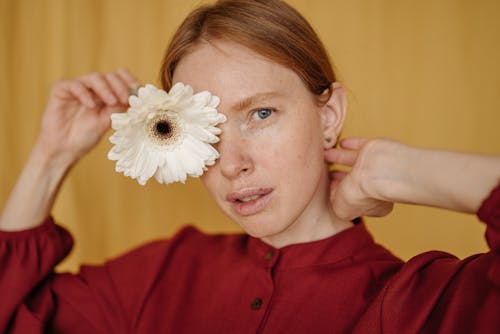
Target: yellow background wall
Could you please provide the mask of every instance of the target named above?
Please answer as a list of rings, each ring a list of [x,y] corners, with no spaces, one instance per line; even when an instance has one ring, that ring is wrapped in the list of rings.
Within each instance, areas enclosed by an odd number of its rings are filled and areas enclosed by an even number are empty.
[[[500,154],[500,2],[495,0],[348,1],[340,0],[290,0],[313,24],[323,39],[337,68],[340,79],[348,87],[350,108],[344,135],[379,136],[388,137],[419,146]],[[29,153],[37,134],[49,87],[53,80],[81,75],[90,71],[107,71],[126,66],[144,82],[158,82],[157,72],[163,51],[173,31],[188,11],[201,1],[166,0],[0,0],[0,205],[4,203]],[[198,180],[191,180],[185,185],[162,186],[151,182],[144,187],[114,171],[114,164],[105,157],[112,144],[105,140],[73,169],[63,187],[53,212],[56,219],[71,230],[77,242],[73,253],[58,269],[75,270],[81,262],[95,263],[119,254],[149,239],[169,236],[186,223],[194,223],[205,231],[239,231],[238,227],[221,214]],[[388,218],[366,219],[377,240],[405,259],[425,250],[439,249],[451,252],[461,257],[488,249],[483,239],[484,227],[475,217],[436,209],[398,205]]]

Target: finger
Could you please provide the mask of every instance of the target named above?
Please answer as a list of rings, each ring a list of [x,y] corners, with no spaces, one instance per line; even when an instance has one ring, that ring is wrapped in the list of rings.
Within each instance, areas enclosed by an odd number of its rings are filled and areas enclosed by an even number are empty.
[[[106,106],[106,102],[103,101],[101,97],[97,95],[94,91],[90,90],[89,88],[85,86],[89,90],[92,95],[93,98],[96,103],[96,106],[100,108]]]
[[[335,193],[336,193],[340,183],[340,181],[336,180],[332,180],[332,182],[330,184],[330,199],[333,204],[333,200],[335,197]]]
[[[115,94],[119,99],[121,103],[125,105],[128,104],[129,90],[128,84],[116,73],[108,73],[104,75],[113,90]]]
[[[340,181],[335,181],[331,183],[330,192],[330,201],[331,207],[335,215],[339,218],[343,220],[350,220],[356,216],[351,212],[355,209],[352,205],[348,204],[345,199],[340,188],[339,187]]]
[[[70,93],[79,100],[82,104],[88,108],[92,109],[96,107],[99,103],[95,98],[90,90],[82,83],[76,80],[68,81],[68,88]]]
[[[110,127],[111,123],[111,119],[110,115],[114,113],[120,113],[124,111],[124,108],[119,106],[109,106],[111,107],[104,108],[102,113],[100,113],[101,120],[104,128],[107,129]]]
[[[345,195],[345,185],[343,173],[339,171],[332,171],[333,176],[330,185],[330,203],[333,210],[336,216],[340,218],[348,220],[350,217],[350,211],[354,208],[347,203]]]
[[[93,90],[93,92],[101,98],[106,104],[111,105],[115,105],[118,101],[117,97],[114,93],[110,84],[101,73],[93,73],[82,77],[77,80],[81,81],[84,84],[89,88]]]
[[[366,216],[377,217],[383,217],[387,215],[392,212],[394,205],[393,203],[389,202],[383,202],[385,203],[381,203],[374,207],[368,210],[365,214]]]
[[[332,182],[339,182],[343,180],[347,175],[348,173],[343,171],[333,170],[334,171],[330,171],[330,178]]]
[[[345,138],[340,141],[340,147],[351,150],[360,150],[362,146],[363,146],[371,139],[359,137],[347,137],[349,138]]]
[[[325,151],[324,154],[325,159],[327,162],[339,164],[347,166],[353,166],[355,163],[358,156],[358,153],[354,151],[350,151],[339,149],[331,149]]]
[[[132,75],[129,71],[123,68],[121,68],[115,73],[125,82],[126,82],[129,88],[137,88],[140,84],[136,77]]]
[[[76,99],[85,106],[89,108],[94,108],[98,102],[92,97],[92,92],[88,90],[85,86],[75,80],[62,80],[62,79],[54,82],[51,88],[50,96],[59,99],[65,99],[63,100],[72,99]]]

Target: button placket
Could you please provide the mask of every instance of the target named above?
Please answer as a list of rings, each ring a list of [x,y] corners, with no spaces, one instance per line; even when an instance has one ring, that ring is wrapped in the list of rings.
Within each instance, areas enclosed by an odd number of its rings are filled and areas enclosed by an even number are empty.
[[[253,278],[249,280],[250,289],[245,291],[245,304],[244,306],[247,310],[249,318],[259,322],[255,332],[259,332],[259,328],[264,328],[272,303],[274,292],[274,280],[273,275],[274,267],[278,264],[280,256],[280,251],[256,239],[251,239],[254,247],[250,249],[253,262],[256,266],[256,270],[252,273]]]
[[[273,280],[272,275],[272,267],[275,265],[277,256],[274,256],[278,253],[273,249],[269,249],[264,253],[263,258],[265,261],[267,269],[268,269],[271,276],[271,280]],[[260,310],[262,307],[264,303],[262,298],[261,297],[257,297],[252,300],[252,301],[250,305],[251,309],[254,310]]]

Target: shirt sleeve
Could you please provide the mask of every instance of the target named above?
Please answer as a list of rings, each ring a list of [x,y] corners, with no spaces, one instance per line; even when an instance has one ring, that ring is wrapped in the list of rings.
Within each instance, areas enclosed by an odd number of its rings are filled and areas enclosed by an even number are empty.
[[[485,200],[478,211],[478,218],[487,224],[486,236],[486,240],[495,259],[488,273],[488,277],[500,290],[500,185],[498,185],[491,193],[489,197]]]
[[[438,332],[457,333],[500,333],[500,263],[500,186],[499,184],[483,202],[477,214],[478,218],[487,224],[486,238],[490,249],[488,253],[474,255],[461,260],[450,254],[438,251],[427,252],[410,259],[392,279],[386,288],[381,300],[381,331],[385,333],[434,333]]]
[[[498,185],[491,193],[489,197],[484,201],[478,211],[477,215],[479,219],[487,224],[486,239],[491,250],[493,252],[500,255],[500,185]]]
[[[184,228],[171,239],[148,243],[102,265],[82,266],[78,274],[55,274],[52,269],[70,252],[73,242],[71,236],[65,229],[55,224],[49,217],[42,225],[32,229],[18,232],[0,232],[0,333],[43,333],[47,332],[66,333],[126,333],[135,332],[135,328],[140,320],[143,308],[153,287],[166,269],[165,264],[170,256],[172,248],[183,243],[184,239],[195,233],[193,228]]]
[[[0,333],[8,332],[22,326],[29,332],[36,333],[43,325],[39,319],[45,314],[50,313],[53,307],[52,303],[43,302],[35,309],[27,302],[38,287],[52,275],[53,269],[71,250],[73,242],[71,237],[65,229],[54,224],[52,218],[47,218],[43,224],[28,230],[12,232],[0,231],[0,288],[1,294],[0,301]]]

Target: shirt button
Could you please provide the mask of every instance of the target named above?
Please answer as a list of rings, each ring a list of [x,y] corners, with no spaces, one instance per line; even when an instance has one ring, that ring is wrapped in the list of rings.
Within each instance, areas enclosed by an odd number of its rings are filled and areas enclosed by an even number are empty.
[[[256,298],[252,301],[251,305],[251,309],[254,310],[259,310],[261,307],[263,302],[261,298]]]
[[[274,254],[275,253],[271,250],[267,251],[264,257],[267,261],[271,260]]]

